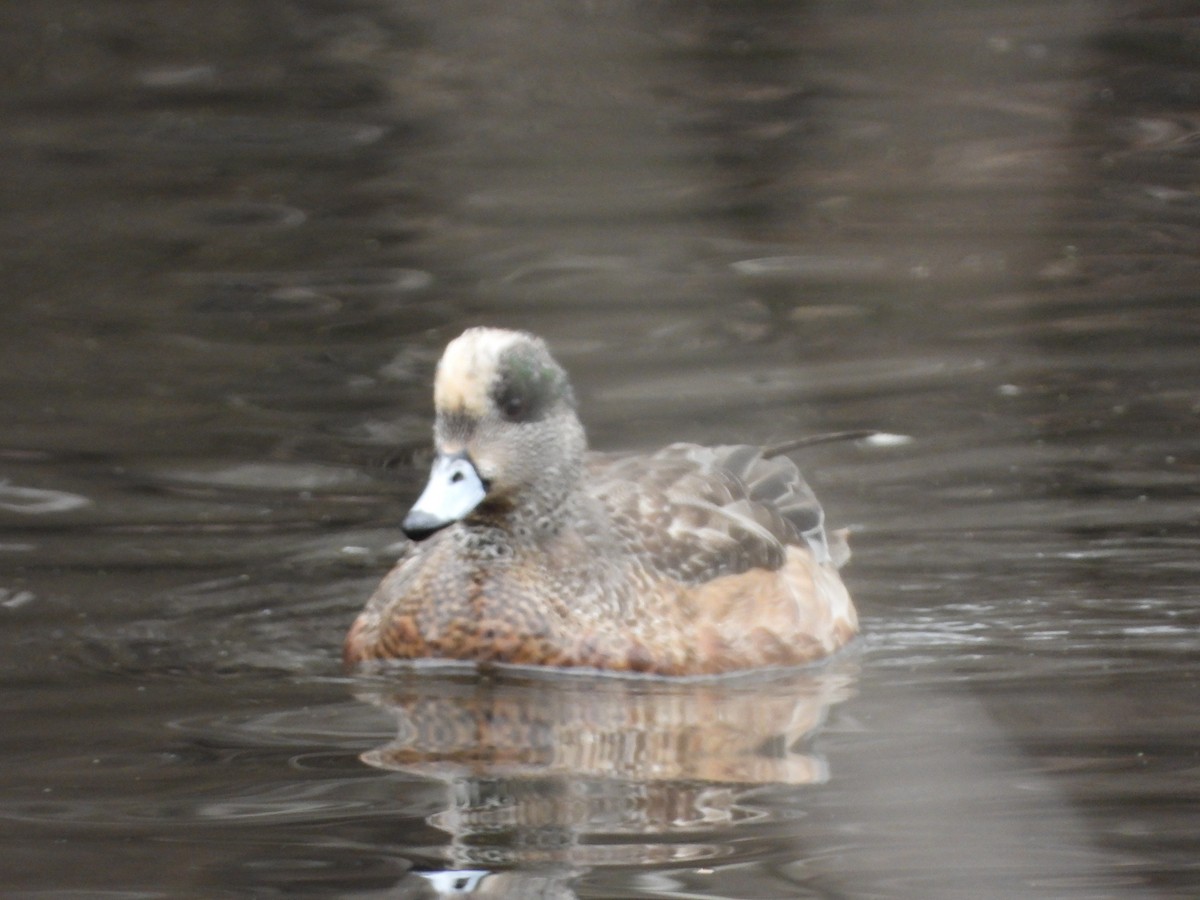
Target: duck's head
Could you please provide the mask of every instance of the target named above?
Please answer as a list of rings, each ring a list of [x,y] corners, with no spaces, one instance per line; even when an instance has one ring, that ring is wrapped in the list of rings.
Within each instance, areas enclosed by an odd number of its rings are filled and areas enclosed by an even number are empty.
[[[526,528],[541,529],[553,526],[555,512],[575,488],[579,480],[586,444],[568,377],[539,337],[523,332],[488,328],[470,328],[447,346],[437,368],[434,389],[436,416],[434,432],[436,456],[427,486],[404,520],[403,529],[411,539],[421,540],[456,521],[478,519],[492,524],[520,520]]]

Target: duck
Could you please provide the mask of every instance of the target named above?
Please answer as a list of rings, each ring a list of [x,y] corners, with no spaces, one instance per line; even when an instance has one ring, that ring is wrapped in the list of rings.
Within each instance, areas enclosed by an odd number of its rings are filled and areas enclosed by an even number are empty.
[[[838,571],[849,555],[844,533],[826,531],[823,508],[796,466],[783,452],[750,445],[704,446],[679,442],[650,453],[590,451],[569,377],[542,339],[525,331],[473,326],[447,345],[434,375],[434,457],[426,486],[401,523],[409,542],[349,629],[342,656],[348,668],[376,660],[454,660],[486,667],[507,664],[691,677],[814,663],[840,650],[858,631],[858,614]]]

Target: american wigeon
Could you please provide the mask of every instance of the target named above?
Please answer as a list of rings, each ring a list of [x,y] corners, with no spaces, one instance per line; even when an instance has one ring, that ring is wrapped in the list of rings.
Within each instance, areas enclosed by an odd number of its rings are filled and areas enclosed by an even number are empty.
[[[672,445],[649,455],[589,453],[568,377],[541,339],[524,332],[472,327],[448,345],[437,369],[434,388],[436,457],[428,484],[402,524],[412,542],[368,602],[345,638],[344,660],[435,658],[689,675],[810,662],[836,651],[857,632],[857,614],[836,569],[848,554],[840,535],[826,534],[822,508],[791,460],[750,446]]]

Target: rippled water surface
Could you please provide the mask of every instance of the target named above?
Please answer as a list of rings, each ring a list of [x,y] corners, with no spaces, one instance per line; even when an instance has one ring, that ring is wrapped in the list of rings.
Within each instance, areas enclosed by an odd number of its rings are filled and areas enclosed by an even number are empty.
[[[458,2],[4,2],[0,328],[0,881],[8,897],[230,897],[1061,898],[1192,897],[1200,893],[1200,309],[1200,24],[1185,3],[462,3]],[[347,676],[338,662],[343,631],[400,548],[399,522],[429,463],[430,369],[448,338],[478,322],[530,328],[544,334],[573,374],[593,445],[648,448],[670,440],[767,442],[827,430],[881,428],[909,443],[812,447],[799,457],[835,523],[854,530],[848,580],[865,632],[848,653],[816,670],[680,683],[515,672],[487,679],[444,667]]]

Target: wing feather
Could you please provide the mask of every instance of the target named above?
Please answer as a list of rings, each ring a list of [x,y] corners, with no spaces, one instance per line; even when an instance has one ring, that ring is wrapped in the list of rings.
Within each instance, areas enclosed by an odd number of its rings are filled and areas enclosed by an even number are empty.
[[[807,546],[819,562],[840,561],[831,550],[821,506],[795,464],[785,457],[764,458],[761,448],[745,445],[709,447],[677,443],[651,455],[591,456],[592,491],[607,508],[615,530],[637,558],[686,583],[699,583],[721,575],[741,573],[754,568],[777,569],[784,564],[787,546]],[[845,545],[835,540],[836,549]]]

